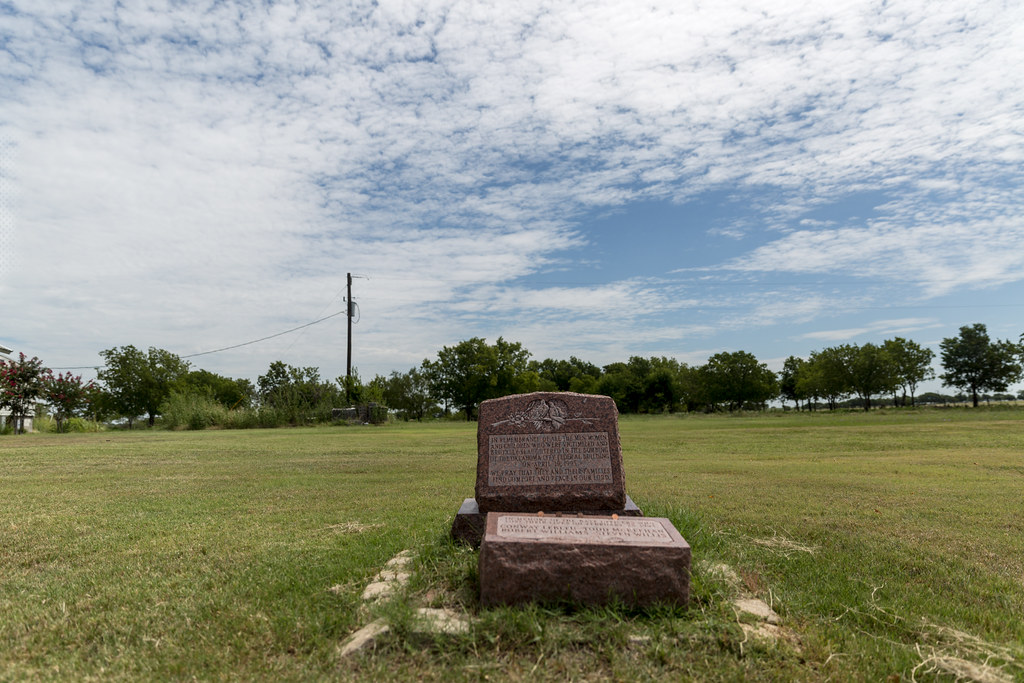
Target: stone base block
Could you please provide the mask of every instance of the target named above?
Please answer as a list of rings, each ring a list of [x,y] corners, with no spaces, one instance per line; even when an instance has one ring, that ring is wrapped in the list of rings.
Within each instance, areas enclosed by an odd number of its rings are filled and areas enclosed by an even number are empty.
[[[466,498],[455,517],[451,530],[451,535],[454,539],[462,541],[475,547],[480,545],[486,524],[486,514],[480,512],[477,502],[474,498]],[[643,513],[627,494],[625,507],[620,510],[602,510],[584,511],[580,513],[572,512],[545,512],[552,515],[574,516],[578,514],[610,516],[616,514],[621,516],[642,517]]]
[[[479,573],[481,585],[481,603],[485,606],[534,602],[553,602],[566,601],[585,604],[605,604],[616,600],[634,607],[661,604],[688,605],[691,549],[668,519],[660,518],[626,517],[573,517],[489,512],[479,557]]]

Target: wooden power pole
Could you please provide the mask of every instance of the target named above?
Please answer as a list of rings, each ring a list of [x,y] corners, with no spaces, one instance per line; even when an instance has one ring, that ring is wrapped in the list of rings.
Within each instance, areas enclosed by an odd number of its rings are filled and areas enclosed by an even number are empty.
[[[347,273],[347,296],[346,300],[347,310],[347,355],[346,378],[346,385],[345,389],[346,397],[346,401],[350,400],[351,375],[352,371],[352,328],[354,311],[355,307],[352,298],[352,277],[351,273]]]

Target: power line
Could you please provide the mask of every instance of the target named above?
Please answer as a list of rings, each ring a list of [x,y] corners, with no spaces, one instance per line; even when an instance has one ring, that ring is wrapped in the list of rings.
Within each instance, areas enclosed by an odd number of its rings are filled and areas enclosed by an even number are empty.
[[[285,335],[314,325],[345,313],[347,311],[339,311],[324,317],[288,330],[261,338],[230,346],[203,352],[180,356],[183,359],[191,358],[220,352],[242,347]]]
[[[339,311],[305,324],[277,333],[256,339],[241,343],[216,349],[180,356],[181,359],[185,359],[208,355],[247,346],[278,337],[318,324],[327,320],[346,313],[348,309]],[[50,369],[57,370],[68,370],[91,369],[99,367],[95,365],[60,367],[55,367]]]

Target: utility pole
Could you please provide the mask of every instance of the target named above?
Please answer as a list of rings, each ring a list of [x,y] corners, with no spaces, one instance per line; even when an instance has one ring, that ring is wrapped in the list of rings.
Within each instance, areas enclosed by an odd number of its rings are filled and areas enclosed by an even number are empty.
[[[345,389],[346,397],[346,401],[350,401],[350,395],[352,364],[352,324],[355,306],[352,300],[352,274],[347,272],[347,296],[346,300],[347,308],[347,354],[346,385]]]

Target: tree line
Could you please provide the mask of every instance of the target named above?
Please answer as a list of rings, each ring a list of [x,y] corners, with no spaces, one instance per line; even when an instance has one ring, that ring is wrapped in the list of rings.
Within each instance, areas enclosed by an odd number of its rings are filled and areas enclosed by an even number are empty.
[[[836,408],[852,399],[868,411],[879,397],[891,397],[892,405],[914,405],[917,389],[922,382],[936,378],[932,365],[935,352],[900,336],[880,344],[842,345],[815,351],[806,359],[790,356],[778,374],[747,351],[715,353],[703,366],[691,366],[668,357],[635,357],[600,367],[577,358],[534,360],[522,345],[499,338],[493,346],[479,336],[442,349],[435,360],[427,359],[417,368],[375,377],[369,386],[405,419],[421,419],[439,406],[446,412],[458,410],[470,421],[481,401],[514,393],[537,391],[571,391],[612,396],[621,413],[762,410],[773,400],[790,401],[796,409]],[[986,391],[1003,391],[1021,379],[1024,366],[1024,334],[1020,343],[990,339],[984,324],[961,327],[958,335],[941,341],[942,383],[965,392],[975,407]]]
[[[704,365],[691,366],[669,357],[633,357],[601,367],[578,358],[534,360],[522,344],[499,337],[495,343],[476,337],[442,348],[434,359],[425,359],[420,366],[363,382],[357,376],[324,380],[316,367],[296,367],[275,360],[255,384],[191,367],[189,362],[163,349],[126,346],[101,351],[104,363],[94,383],[68,373],[54,374],[37,358],[0,361],[0,409],[9,408],[13,431],[20,431],[39,405],[47,405],[59,432],[82,420],[124,419],[130,429],[141,416],[152,427],[160,415],[165,426],[199,429],[215,425],[229,428],[262,427],[332,421],[337,407],[370,403],[388,407],[404,420],[458,414],[471,421],[481,401],[511,394],[538,391],[569,391],[611,396],[622,413],[763,410],[772,399],[793,404],[794,409],[835,409],[852,401],[867,410],[882,397],[896,406],[914,405],[919,384],[934,378],[934,352],[902,337],[860,345],[845,344],[814,351],[807,358],[789,357],[778,374],[745,350],[713,354]],[[1024,334],[1019,342],[991,339],[983,323],[961,327],[958,335],[941,341],[942,384],[959,389],[976,407],[985,392],[1004,392],[1024,375]]]

